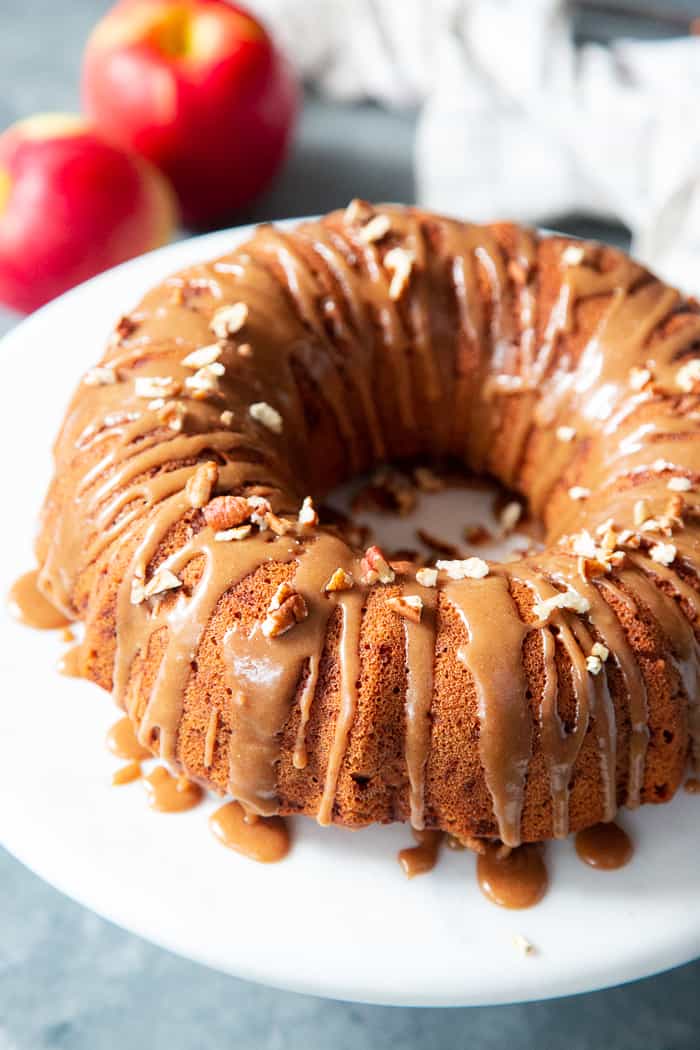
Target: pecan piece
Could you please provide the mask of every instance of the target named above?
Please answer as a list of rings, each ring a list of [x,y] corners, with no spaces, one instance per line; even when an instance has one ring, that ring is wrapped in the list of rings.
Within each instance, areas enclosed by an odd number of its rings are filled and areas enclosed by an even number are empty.
[[[382,583],[386,584],[394,581],[395,575],[381,549],[375,545],[371,545],[365,552],[361,565],[364,583],[371,584],[378,580]]]
[[[415,623],[419,623],[421,619],[423,607],[422,599],[418,595],[408,596],[395,596],[388,599],[387,604],[391,610],[403,618]]]
[[[245,523],[251,518],[251,508],[246,498],[238,496],[225,495],[214,498],[203,509],[204,516],[208,525],[216,531],[223,531]]]
[[[285,633],[296,625],[306,619],[308,615],[308,609],[305,599],[287,583],[282,583],[277,589],[269,605],[266,617],[261,628],[263,635],[268,638],[275,638]]]
[[[354,585],[354,580],[351,574],[345,571],[342,567],[338,567],[333,573],[324,586],[324,591],[329,592],[343,591],[351,589]]]
[[[314,505],[311,497],[306,497],[303,502],[298,515],[298,524],[305,527],[317,526],[319,522],[319,517]]]
[[[201,509],[209,502],[212,492],[218,480],[218,467],[215,461],[207,461],[199,466],[187,481],[185,489],[188,500],[193,508]]]

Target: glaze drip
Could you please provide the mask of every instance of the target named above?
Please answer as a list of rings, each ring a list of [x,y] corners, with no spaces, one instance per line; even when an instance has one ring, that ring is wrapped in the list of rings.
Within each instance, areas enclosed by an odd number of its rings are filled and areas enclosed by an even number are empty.
[[[215,836],[224,846],[260,863],[273,863],[282,860],[288,853],[290,844],[288,828],[283,819],[279,817],[263,818],[247,818],[242,806],[236,802],[229,802],[215,811],[209,819],[210,828]]]
[[[576,850],[579,857],[583,862],[592,867],[601,870],[615,870],[626,865],[632,857],[634,851],[632,842],[624,830],[614,823],[601,823],[579,832],[576,836]]]
[[[443,836],[441,832],[433,830],[419,830],[414,828],[413,832],[417,845],[400,850],[398,854],[398,860],[406,876],[410,879],[418,875],[427,873],[434,869],[437,862]]]
[[[496,845],[486,845],[483,853],[477,855],[477,879],[480,889],[488,899],[502,907],[510,909],[524,909],[536,905],[546,893],[549,883],[547,871],[540,848],[532,845],[525,845],[509,851]]]
[[[203,799],[203,791],[201,787],[184,777],[174,777],[164,766],[157,766],[144,779],[149,804],[151,808],[159,812],[181,812],[196,807]]]
[[[109,751],[119,758],[134,761],[138,761],[152,757],[151,753],[139,743],[135,733],[133,724],[129,718],[124,717],[120,719],[109,728],[106,737],[106,745]]]
[[[67,625],[70,621],[44,595],[38,588],[38,570],[32,570],[19,577],[12,586],[8,595],[8,604],[11,612],[17,621],[36,629],[58,629]]]
[[[482,580],[468,580],[448,585],[445,590],[446,597],[457,609],[468,634],[468,644],[458,649],[458,658],[468,670],[476,687],[480,733],[479,748],[487,783],[492,799],[500,840],[510,847],[520,843],[520,826],[525,784],[532,746],[530,724],[526,699],[526,685],[522,662],[522,646],[529,627],[520,618],[510,594],[507,577],[495,574]]]

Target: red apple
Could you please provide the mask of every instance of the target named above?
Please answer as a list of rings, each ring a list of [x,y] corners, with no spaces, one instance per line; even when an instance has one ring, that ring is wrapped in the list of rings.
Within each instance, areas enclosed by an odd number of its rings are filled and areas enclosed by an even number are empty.
[[[82,88],[85,109],[110,139],[142,154],[166,173],[177,191],[185,221],[200,226],[223,219],[258,194],[270,181],[282,163],[293,130],[299,102],[298,84],[290,68],[260,23],[242,9],[224,0],[122,0],[98,24],[89,39],[84,58]]]
[[[18,122],[0,135],[0,302],[21,311],[29,312],[72,286],[108,268],[167,241],[176,221],[176,206],[173,194],[162,175],[142,158],[105,141],[84,118],[63,114],[43,114]]]

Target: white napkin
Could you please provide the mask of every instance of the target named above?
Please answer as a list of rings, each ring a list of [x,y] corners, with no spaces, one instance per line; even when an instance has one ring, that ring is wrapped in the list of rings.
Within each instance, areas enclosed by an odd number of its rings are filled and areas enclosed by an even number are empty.
[[[266,19],[302,72],[330,97],[349,100],[368,97],[393,106],[420,105],[415,145],[415,167],[418,201],[430,208],[477,220],[509,217],[529,222],[547,222],[568,211],[619,219],[632,231],[633,252],[662,276],[689,291],[700,291],[700,127],[696,101],[700,93],[700,37],[658,42],[622,41],[609,47],[573,45],[565,3],[554,0],[253,0],[252,6]]]

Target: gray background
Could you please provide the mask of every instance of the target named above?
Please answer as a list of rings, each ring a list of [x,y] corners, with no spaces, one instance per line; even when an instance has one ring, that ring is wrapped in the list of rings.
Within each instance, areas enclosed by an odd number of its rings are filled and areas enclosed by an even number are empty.
[[[700,1045],[700,962],[627,987],[549,1003],[465,1010],[409,1010],[334,1003],[249,985],[186,962],[115,928],[57,893],[0,850],[0,1050],[97,1050],[126,1047],[153,1050],[198,1050],[203,1047],[267,1050],[348,1050],[352,1047],[438,1050],[509,1048],[513,1050],[696,1050]],[[308,98],[294,154],[277,186],[237,221],[321,212],[346,203],[351,196],[410,201],[413,195],[410,161],[413,115],[383,112],[370,106],[336,107]],[[88,29],[108,4],[99,0],[0,0],[0,129],[20,116],[48,109],[75,109],[79,56]],[[664,26],[587,13],[578,22],[581,37],[600,39],[632,29],[641,35],[663,35]],[[558,224],[574,231],[623,241],[625,232],[583,223],[569,215]],[[657,10],[700,11],[700,3],[655,1]],[[0,308],[0,334],[17,320]]]

